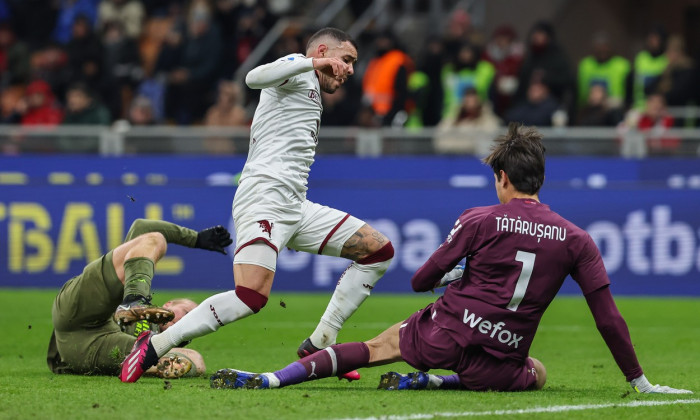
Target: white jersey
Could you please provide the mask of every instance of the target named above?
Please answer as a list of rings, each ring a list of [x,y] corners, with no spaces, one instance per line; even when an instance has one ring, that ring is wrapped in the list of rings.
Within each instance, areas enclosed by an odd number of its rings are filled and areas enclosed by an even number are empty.
[[[259,66],[249,72],[246,77],[246,84],[253,89],[262,89],[260,99],[252,122],[249,153],[241,177],[241,184],[249,177],[263,177],[275,179],[292,190],[301,200],[305,200],[309,171],[314,159],[322,110],[319,82],[314,70],[312,59],[300,54],[291,54],[271,63]]]

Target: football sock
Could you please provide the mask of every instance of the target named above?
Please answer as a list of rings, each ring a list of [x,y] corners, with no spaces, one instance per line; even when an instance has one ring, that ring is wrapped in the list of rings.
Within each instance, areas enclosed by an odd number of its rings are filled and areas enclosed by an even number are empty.
[[[279,379],[279,387],[282,387],[307,381],[339,375],[365,366],[369,363],[369,350],[366,344],[361,342],[355,342],[333,345],[299,360],[278,371],[274,372],[274,376]]]
[[[137,257],[128,259],[124,263],[125,278],[123,299],[127,300],[128,295],[135,295],[150,299],[151,282],[154,272],[154,263],[151,259],[144,257]]]
[[[459,389],[462,387],[461,383],[457,374],[447,375],[435,375],[429,374],[429,381],[430,383],[429,388],[452,389]]]
[[[295,384],[303,382],[307,376],[306,369],[303,364],[297,362],[293,362],[284,368],[273,373],[273,375],[279,383],[278,387],[279,386],[283,386]]]
[[[166,353],[171,349],[182,343],[215,331],[224,325],[253,314],[252,310],[237,296],[235,290],[225,292],[214,295],[206,299],[189,313],[165,331],[152,337],[151,341],[159,357]]]
[[[390,265],[394,252],[392,244],[390,242],[373,254],[350,265],[341,276],[325,312],[321,318],[320,322],[310,337],[311,343],[318,348],[324,348],[335,343],[338,332],[349,317],[353,314],[369,295],[377,282],[384,274]]]

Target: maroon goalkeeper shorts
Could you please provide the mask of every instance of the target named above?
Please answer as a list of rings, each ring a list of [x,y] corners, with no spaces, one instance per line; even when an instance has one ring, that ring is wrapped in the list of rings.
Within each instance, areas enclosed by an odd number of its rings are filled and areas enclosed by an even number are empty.
[[[536,381],[534,365],[529,357],[523,362],[512,360],[501,360],[484,351],[480,346],[469,346],[465,348],[459,345],[449,336],[445,330],[437,326],[431,318],[432,303],[425,308],[413,314],[401,327],[399,331],[401,357],[413,367],[422,371],[427,371],[431,369],[442,369],[451,370],[457,373],[463,386],[470,390],[519,391],[526,390],[532,387]]]

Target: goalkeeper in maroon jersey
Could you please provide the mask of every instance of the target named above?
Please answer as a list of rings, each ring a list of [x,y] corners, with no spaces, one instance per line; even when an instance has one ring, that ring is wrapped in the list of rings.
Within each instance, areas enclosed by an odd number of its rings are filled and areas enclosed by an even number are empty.
[[[335,345],[301,359],[276,372],[257,374],[231,369],[218,370],[211,378],[212,388],[276,388],[339,374],[359,368],[403,361],[421,371],[403,375],[392,371],[382,376],[379,387],[386,389],[458,388],[472,390],[518,391],[541,389],[546,382],[546,369],[540,361],[529,356],[529,350],[543,314],[569,275],[578,283],[592,313],[599,331],[626,379],[638,393],[691,393],[689,391],[651,384],[645,377],[636,356],[626,323],[617,308],[609,288],[610,283],[598,248],[586,232],[554,212],[537,198],[545,177],[545,152],[541,134],[534,129],[511,124],[506,135],[497,139],[491,153],[483,161],[493,169],[499,205],[468,209],[460,215],[445,241],[413,276],[410,283],[417,293],[447,285],[444,294],[433,303],[368,341]],[[440,376],[424,373],[431,369],[453,370],[453,375]],[[465,267],[456,265],[466,259]]]

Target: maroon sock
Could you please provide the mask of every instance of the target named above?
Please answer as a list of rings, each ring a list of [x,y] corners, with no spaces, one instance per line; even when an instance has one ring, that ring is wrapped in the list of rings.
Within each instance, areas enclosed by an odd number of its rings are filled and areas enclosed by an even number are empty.
[[[303,365],[306,370],[306,381],[311,380],[340,375],[359,368],[364,367],[369,363],[369,350],[366,344],[361,342],[347,343],[334,345],[303,358],[296,362]]]

